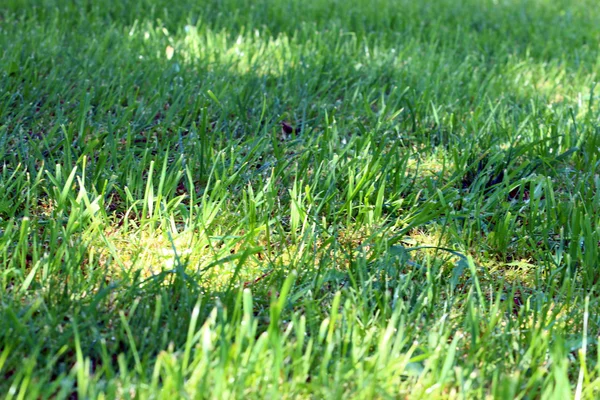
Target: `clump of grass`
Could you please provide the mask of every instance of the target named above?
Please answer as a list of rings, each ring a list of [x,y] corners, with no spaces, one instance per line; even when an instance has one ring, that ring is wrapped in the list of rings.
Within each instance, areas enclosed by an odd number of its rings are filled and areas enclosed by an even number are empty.
[[[406,1],[304,2],[293,0],[170,2],[159,0],[119,3],[9,0],[0,9],[0,236],[0,390],[10,398],[145,398],[149,397],[232,398],[382,398],[386,397],[431,398],[597,398],[599,387],[597,291],[600,234],[599,123],[596,88],[598,12],[592,1],[435,1],[424,4]]]

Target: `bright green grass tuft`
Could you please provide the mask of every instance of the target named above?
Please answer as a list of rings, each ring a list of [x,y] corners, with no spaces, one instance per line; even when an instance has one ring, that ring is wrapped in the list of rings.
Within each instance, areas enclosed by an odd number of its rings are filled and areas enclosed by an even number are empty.
[[[593,399],[600,397],[599,309],[600,259],[600,113],[598,93],[600,10],[593,0],[493,0],[372,1],[228,0],[187,1],[147,0],[4,0],[0,6],[0,392],[11,398],[564,398]]]

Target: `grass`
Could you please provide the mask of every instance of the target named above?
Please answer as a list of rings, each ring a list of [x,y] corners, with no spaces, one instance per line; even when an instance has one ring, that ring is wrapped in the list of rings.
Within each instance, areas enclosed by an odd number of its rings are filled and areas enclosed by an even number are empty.
[[[600,395],[598,288],[600,277],[600,112],[596,84],[600,63],[600,11],[593,0],[477,0],[388,1],[210,0],[204,1],[128,0],[120,2],[71,0],[5,0],[0,8],[0,303],[0,391],[10,398],[558,398],[594,399]]]

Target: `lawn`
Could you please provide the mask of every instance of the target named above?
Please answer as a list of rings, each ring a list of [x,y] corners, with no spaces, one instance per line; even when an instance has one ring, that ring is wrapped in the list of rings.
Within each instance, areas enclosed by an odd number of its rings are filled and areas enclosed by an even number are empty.
[[[600,88],[595,87],[600,69],[600,8],[595,0],[181,0],[3,0],[0,8],[0,393],[11,399],[64,398],[379,399],[597,399],[600,395],[600,297]]]

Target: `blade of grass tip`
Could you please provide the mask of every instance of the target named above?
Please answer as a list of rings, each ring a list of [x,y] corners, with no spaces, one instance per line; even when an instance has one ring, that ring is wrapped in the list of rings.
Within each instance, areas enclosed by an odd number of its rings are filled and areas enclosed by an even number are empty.
[[[194,338],[202,301],[202,297],[199,297],[196,304],[193,309],[190,320],[190,324],[188,330],[185,346],[184,354],[182,364],[182,371],[185,373],[189,364],[189,361],[192,347],[194,344],[195,340]]]
[[[100,355],[102,362],[102,374],[103,378],[109,381],[114,378],[115,375],[114,366],[107,347],[107,342],[105,338],[100,339]]]
[[[71,189],[72,184],[74,180],[77,169],[76,165],[72,170],[64,185],[59,198],[59,205],[60,207],[64,207],[68,194]]]
[[[145,222],[146,218],[152,218],[153,212],[154,202],[153,185],[152,181],[153,177],[154,161],[151,161],[149,167],[147,181],[145,190],[144,199],[142,210],[141,223]]]
[[[207,107],[203,107],[202,110],[201,125],[198,131],[199,144],[200,148],[197,154],[199,157],[199,162],[200,170],[199,179],[203,179],[204,177],[206,163],[205,160],[208,156],[209,146],[210,146],[208,136],[208,111]]]
[[[166,232],[166,233],[174,255],[176,265],[175,266],[175,270],[180,273],[185,274],[185,268],[186,264],[183,263],[179,254],[175,243],[170,230],[168,228]],[[161,208],[164,216],[167,212],[165,207],[164,204],[160,204]]]
[[[333,335],[337,319],[339,312],[339,307],[341,299],[341,292],[337,291],[332,302],[330,319],[329,320],[329,324],[327,336],[327,342],[328,346],[333,346]]]
[[[162,315],[162,296],[159,294],[155,296],[156,299],[154,312],[152,321],[151,326],[151,331],[153,336],[156,336],[158,332],[159,322],[160,322],[160,318]]]
[[[23,373],[23,371],[19,371],[12,377],[12,381],[8,390],[4,398],[4,400],[11,400],[15,398],[15,394],[17,393],[17,389],[20,381],[21,381]]]
[[[121,309],[119,312],[119,316],[121,320],[122,324],[127,336],[130,346],[132,355],[133,355],[135,363],[135,367],[136,371],[140,376],[140,378],[143,377],[143,370],[138,352],[133,335],[124,313]]]
[[[597,84],[597,82],[593,82],[591,88],[590,87],[590,92],[588,104],[588,108],[586,116],[588,119],[591,118],[593,106],[594,96],[594,91]]]
[[[151,393],[158,393],[159,391],[160,377],[160,373],[162,368],[163,360],[165,355],[166,354],[163,353],[159,354],[154,365],[152,376],[150,383],[150,387]]]
[[[65,160],[65,164],[68,166],[72,165],[72,156],[71,152],[72,152],[73,137],[70,131],[67,130],[64,124],[61,124],[61,129],[64,135],[63,143],[64,145]]]
[[[440,382],[443,382],[446,377],[449,373],[453,365],[455,359],[458,343],[462,338],[462,333],[457,333],[454,337],[452,341],[447,350],[447,354],[443,365],[440,378]]]
[[[253,299],[251,289],[247,288],[246,287],[243,291],[243,320],[250,321],[252,320],[253,316]]]
[[[250,344],[254,342],[255,333],[255,329],[253,328],[257,325],[253,323],[254,316],[253,299],[251,290],[247,288],[243,290],[242,298],[243,308],[242,306],[243,313],[242,324],[242,336],[250,340]]]
[[[386,179],[382,178],[381,182],[379,184],[380,186],[378,190],[376,200],[375,207],[374,218],[376,222],[380,222],[379,221],[383,214],[383,207],[385,196]]]
[[[482,291],[477,274],[477,270],[473,259],[470,255],[468,256],[467,257],[467,261],[470,271],[471,272],[477,293],[480,303],[482,306],[484,303],[484,297]]]
[[[580,368],[575,393],[574,400],[580,400],[582,397],[582,393],[585,375],[587,375],[586,361],[587,341],[587,335],[589,312],[589,295],[585,297],[584,313],[583,318],[583,331],[582,346],[579,350]]]
[[[5,363],[11,351],[11,349],[10,344],[3,349],[1,354],[0,355],[0,373],[1,373]]]
[[[27,276],[25,280],[21,286],[20,293],[25,293],[29,288],[29,287],[39,268],[41,263],[40,260],[38,260]]]
[[[19,232],[18,251],[17,255],[19,258],[20,264],[23,268],[26,264],[27,260],[27,255],[29,251],[29,246],[30,246],[29,242],[30,224],[30,218],[25,216],[21,221],[21,226]]]
[[[159,179],[159,183],[155,203],[157,204],[161,204],[161,201],[164,196],[163,197],[164,185],[166,180],[167,174],[167,169],[169,156],[168,149],[165,153],[163,163],[161,170]]]
[[[34,357],[29,359],[25,360],[25,365],[23,374],[23,378],[20,385],[20,389],[16,400],[23,400],[30,397],[26,397],[28,387],[32,380],[33,370],[36,363]]]
[[[208,90],[207,93],[209,97],[213,100],[222,108],[223,108],[223,106],[214,93],[210,90]]]
[[[269,327],[269,332],[270,334],[278,332],[278,325],[280,316],[283,309],[292,286],[294,283],[297,276],[296,270],[293,270],[288,276],[284,282],[280,292],[278,300],[273,302],[271,306],[270,315],[271,319]]]
[[[179,129],[178,130],[178,145],[180,150],[180,154],[182,162],[182,169],[185,169],[186,165],[186,160],[183,143],[181,128]]]
[[[87,392],[87,388],[89,383],[88,376],[85,366],[85,361],[83,355],[79,333],[77,324],[75,320],[72,321],[75,340],[76,360],[76,364],[75,366],[76,370],[77,388],[78,398],[84,398]]]

